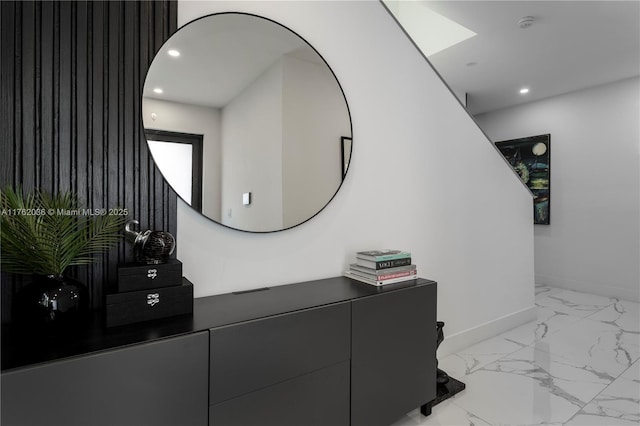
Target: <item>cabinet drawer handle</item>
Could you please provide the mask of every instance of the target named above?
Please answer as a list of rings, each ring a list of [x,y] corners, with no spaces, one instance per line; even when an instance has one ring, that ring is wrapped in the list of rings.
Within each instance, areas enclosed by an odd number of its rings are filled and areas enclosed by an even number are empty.
[[[152,307],[156,305],[160,301],[160,297],[159,293],[151,293],[147,295],[147,304],[151,306]]]
[[[265,291],[271,289],[268,287],[265,287],[256,289],[249,290],[232,292],[232,294],[237,295],[238,295],[255,292]]]

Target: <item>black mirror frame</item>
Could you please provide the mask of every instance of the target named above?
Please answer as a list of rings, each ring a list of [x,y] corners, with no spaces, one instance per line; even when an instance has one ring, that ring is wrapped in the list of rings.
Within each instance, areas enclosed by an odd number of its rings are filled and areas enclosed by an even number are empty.
[[[321,54],[304,38],[288,27],[274,20],[255,14],[243,12],[221,12],[206,15],[193,20],[179,27],[173,35],[190,24],[213,16],[230,15],[243,15],[266,20],[283,28],[295,35],[307,44],[322,60],[333,76],[343,97],[348,114],[350,131],[351,136],[341,138],[342,142],[347,138],[353,141],[353,125],[349,105],[343,88],[333,70]],[[198,185],[199,197],[200,202],[198,206],[193,206],[185,203],[198,212],[205,218],[212,222],[229,229],[250,233],[266,234],[284,231],[297,227],[311,220],[323,211],[333,200],[343,185],[349,167],[345,167],[344,158],[345,152],[341,149],[342,173],[342,177],[338,186],[335,192],[327,202],[314,214],[305,220],[294,225],[285,228],[266,231],[257,231],[235,228],[224,224],[202,214],[202,165],[201,161],[199,166],[200,181]],[[144,128],[145,138],[150,139],[147,135],[159,138],[168,135],[180,137],[180,135],[201,136],[199,149],[200,157],[202,161],[202,140],[201,135],[194,135],[182,133],[162,131]],[[142,89],[145,87],[147,77],[155,56],[161,52],[164,45],[170,42],[171,38],[170,36],[157,51],[149,66]],[[141,107],[140,112],[140,118],[142,126],[144,127],[144,120]],[[352,144],[349,150],[349,162],[351,159]],[[170,183],[165,180],[170,188],[175,192]],[[184,200],[176,193],[176,194],[184,203]],[[172,139],[174,143],[180,140]],[[194,175],[195,177],[196,171],[194,166]],[[196,179],[192,183],[196,185]]]

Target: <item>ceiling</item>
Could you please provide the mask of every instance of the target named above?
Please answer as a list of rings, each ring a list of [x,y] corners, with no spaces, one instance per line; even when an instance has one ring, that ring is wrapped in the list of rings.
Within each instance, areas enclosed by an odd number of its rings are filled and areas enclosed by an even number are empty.
[[[467,108],[471,114],[478,114],[640,75],[640,1],[425,1],[418,2],[478,34],[447,49],[429,56],[429,60],[455,93],[467,93]],[[524,16],[532,16],[535,20],[530,27],[521,30],[517,21]],[[523,86],[531,89],[525,96],[518,92]]]
[[[293,32],[268,20],[250,15],[229,13],[208,16],[194,21],[184,26],[165,43],[156,55],[151,65],[145,81],[143,97],[217,108],[223,107],[235,97],[261,74],[284,55],[289,55],[301,59],[318,62],[322,61],[312,48]],[[173,49],[180,51],[180,57],[170,57],[167,52]],[[157,94],[152,91],[157,87],[163,90],[163,94]]]
[[[467,109],[474,115],[640,75],[640,0],[622,1],[454,1],[415,0],[411,5],[430,9],[473,31],[476,35],[428,57],[430,61],[455,93],[467,95]],[[197,20],[177,33],[167,42],[154,60],[145,84],[144,96],[221,108],[281,55],[307,51],[306,56],[318,56],[301,39],[282,27],[265,20],[229,14]],[[526,16],[534,17],[533,25],[525,29],[518,28],[518,20]],[[167,57],[166,50],[177,47],[183,54],[178,58]],[[442,31],[430,35],[427,28],[419,37],[442,37]],[[161,86],[166,92],[158,96],[150,90]],[[530,87],[530,92],[525,95],[518,94],[521,87]],[[398,4],[407,5],[409,1],[403,0]]]

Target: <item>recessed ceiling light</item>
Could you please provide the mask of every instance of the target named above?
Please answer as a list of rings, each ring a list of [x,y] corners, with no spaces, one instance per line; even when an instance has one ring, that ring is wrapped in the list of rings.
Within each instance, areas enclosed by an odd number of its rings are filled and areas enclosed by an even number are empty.
[[[524,87],[526,88],[521,88],[519,92],[521,94],[525,94],[529,93],[529,88],[528,88]]]
[[[176,57],[180,56],[180,52],[178,50],[172,49],[167,52],[169,56]]]
[[[153,89],[154,93],[160,94],[163,93],[163,89],[159,88],[155,88]]]

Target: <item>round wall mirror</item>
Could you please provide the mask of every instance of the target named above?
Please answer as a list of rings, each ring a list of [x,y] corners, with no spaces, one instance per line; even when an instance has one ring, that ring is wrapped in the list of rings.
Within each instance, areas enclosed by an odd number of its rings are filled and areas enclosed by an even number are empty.
[[[344,94],[334,74],[322,57],[302,38],[287,28],[266,18],[242,13],[223,13],[202,17],[180,28],[161,48],[151,64],[144,84],[142,110],[146,138],[154,160],[168,182],[184,201],[213,221],[234,229],[251,232],[274,232],[294,227],[314,217],[328,204],[338,191],[346,174],[351,156],[351,119]]]

